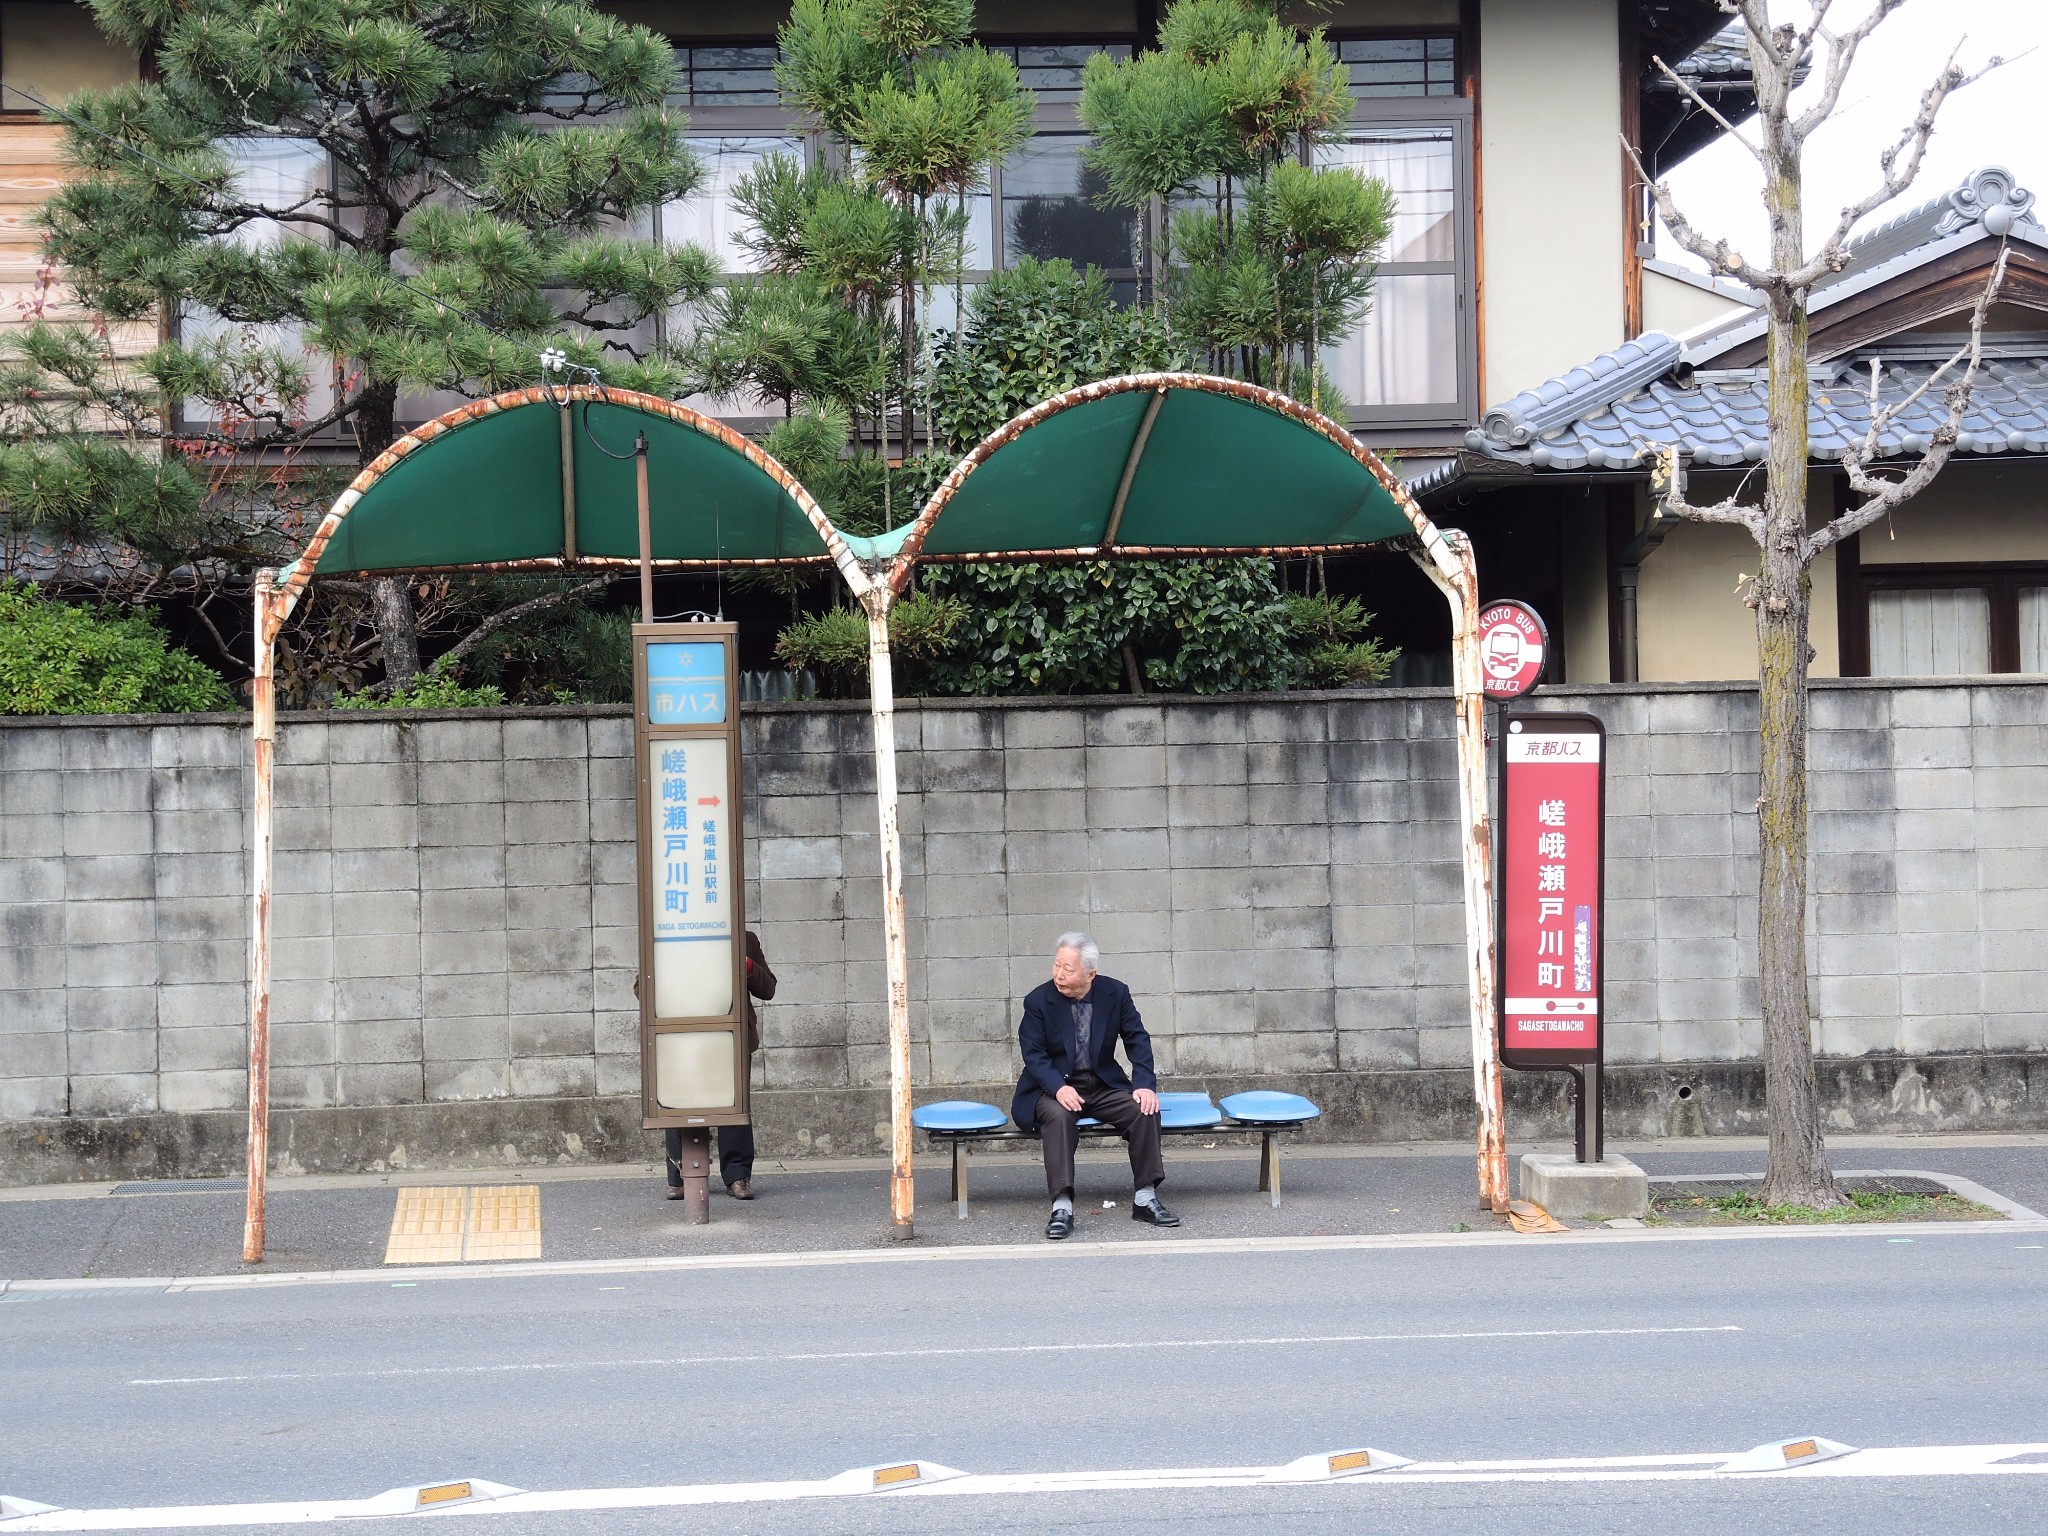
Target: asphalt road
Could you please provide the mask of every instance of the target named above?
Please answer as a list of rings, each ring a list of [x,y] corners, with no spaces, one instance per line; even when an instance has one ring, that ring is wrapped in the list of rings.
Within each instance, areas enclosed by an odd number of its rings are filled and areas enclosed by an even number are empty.
[[[351,1498],[441,1478],[477,1477],[537,1490],[805,1479],[914,1456],[981,1474],[1262,1466],[1361,1443],[1432,1461],[1735,1452],[1778,1437],[1816,1434],[1864,1447],[2048,1441],[2048,1234],[2024,1230],[1574,1241],[1230,1254],[1133,1243],[1108,1252],[1022,1248],[1012,1255],[634,1274],[50,1296],[0,1306],[0,1492],[73,1508]],[[974,1495],[480,1517],[482,1532],[904,1532],[1026,1529],[1267,1532],[2038,1531],[2044,1482],[2034,1476],[1804,1479],[1778,1474],[1741,1482],[1545,1482]]]

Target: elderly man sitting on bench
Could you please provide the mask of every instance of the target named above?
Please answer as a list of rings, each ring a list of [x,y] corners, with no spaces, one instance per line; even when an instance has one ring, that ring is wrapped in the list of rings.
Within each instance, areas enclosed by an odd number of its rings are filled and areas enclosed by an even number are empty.
[[[1060,1241],[1074,1232],[1074,1171],[1079,1119],[1088,1115],[1115,1128],[1127,1141],[1134,1185],[1132,1218],[1160,1227],[1179,1227],[1180,1221],[1159,1200],[1155,1189],[1163,1180],[1158,1096],[1150,1041],[1127,985],[1097,973],[1099,951],[1095,940],[1084,932],[1068,932],[1057,939],[1051,980],[1034,989],[1025,999],[1018,1036],[1024,1065],[1012,1106],[1012,1117],[1023,1130],[1039,1129],[1049,1192],[1053,1205],[1045,1236]],[[1121,1040],[1130,1064],[1129,1074],[1115,1057],[1115,1045]]]

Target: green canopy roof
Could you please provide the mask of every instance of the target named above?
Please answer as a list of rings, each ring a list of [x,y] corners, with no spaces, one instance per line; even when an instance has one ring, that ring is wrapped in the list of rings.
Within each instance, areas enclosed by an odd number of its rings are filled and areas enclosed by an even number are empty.
[[[407,436],[361,474],[313,569],[316,574],[556,563],[633,562],[638,554],[634,443],[640,433],[647,435],[653,558],[659,561],[700,563],[823,560],[829,555],[807,494],[777,462],[723,423],[667,401],[640,394],[579,388],[572,391],[519,390],[467,406]],[[573,518],[565,516],[564,447],[570,460]]]
[[[425,569],[558,568],[634,562],[638,554],[634,440],[647,437],[653,559],[665,565],[836,561],[857,591],[887,568],[898,591],[918,559],[1291,552],[1359,548],[1430,531],[1399,480],[1342,428],[1296,401],[1246,382],[1186,373],[1124,376],[1070,390],[1014,418],[961,460],[914,521],[873,539],[839,534],[801,483],[756,444],[719,421],[657,397],[593,387],[516,390],[462,407],[410,434],[368,466],[337,502],[283,584],[294,591],[313,575]]]
[[[1235,380],[1188,374],[1132,375],[1070,390],[1028,411],[991,436],[959,465],[910,528],[897,533],[911,558],[974,558],[1035,553],[1153,554],[1355,548],[1421,533],[1397,481],[1342,428],[1285,396]]]

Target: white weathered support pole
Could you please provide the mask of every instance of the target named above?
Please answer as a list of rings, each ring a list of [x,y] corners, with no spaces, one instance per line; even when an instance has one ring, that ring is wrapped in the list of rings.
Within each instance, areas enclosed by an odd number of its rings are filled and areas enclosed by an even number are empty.
[[[244,1263],[260,1262],[264,1258],[269,1095],[270,940],[273,875],[273,769],[276,716],[273,670],[277,599],[274,572],[264,568],[255,576],[252,680],[253,808],[251,829],[252,891],[249,969],[248,1105]]]
[[[1480,1202],[1497,1214],[1507,1211],[1510,1190],[1505,1138],[1501,1074],[1496,1037],[1496,969],[1493,876],[1484,719],[1484,697],[1477,635],[1478,605],[1476,569],[1469,540],[1461,531],[1432,529],[1412,556],[1444,593],[1450,605],[1459,797],[1462,824],[1461,857],[1466,918],[1475,1101],[1478,1109],[1477,1158]]]
[[[861,596],[869,627],[869,675],[885,931],[892,1171],[891,1180],[891,1237],[907,1240],[914,1236],[914,1197],[907,939],[893,718],[893,680],[888,618],[895,598],[888,582],[876,581]]]

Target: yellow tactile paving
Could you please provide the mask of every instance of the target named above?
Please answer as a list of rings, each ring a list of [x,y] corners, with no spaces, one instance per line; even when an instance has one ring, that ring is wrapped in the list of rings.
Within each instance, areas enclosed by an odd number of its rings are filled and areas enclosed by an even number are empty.
[[[465,1227],[465,1260],[538,1259],[542,1252],[539,1189],[538,1185],[477,1187],[470,1190],[469,1214]]]
[[[385,1264],[418,1264],[537,1258],[543,1253],[538,1185],[459,1187],[409,1187],[399,1190],[384,1259]]]

